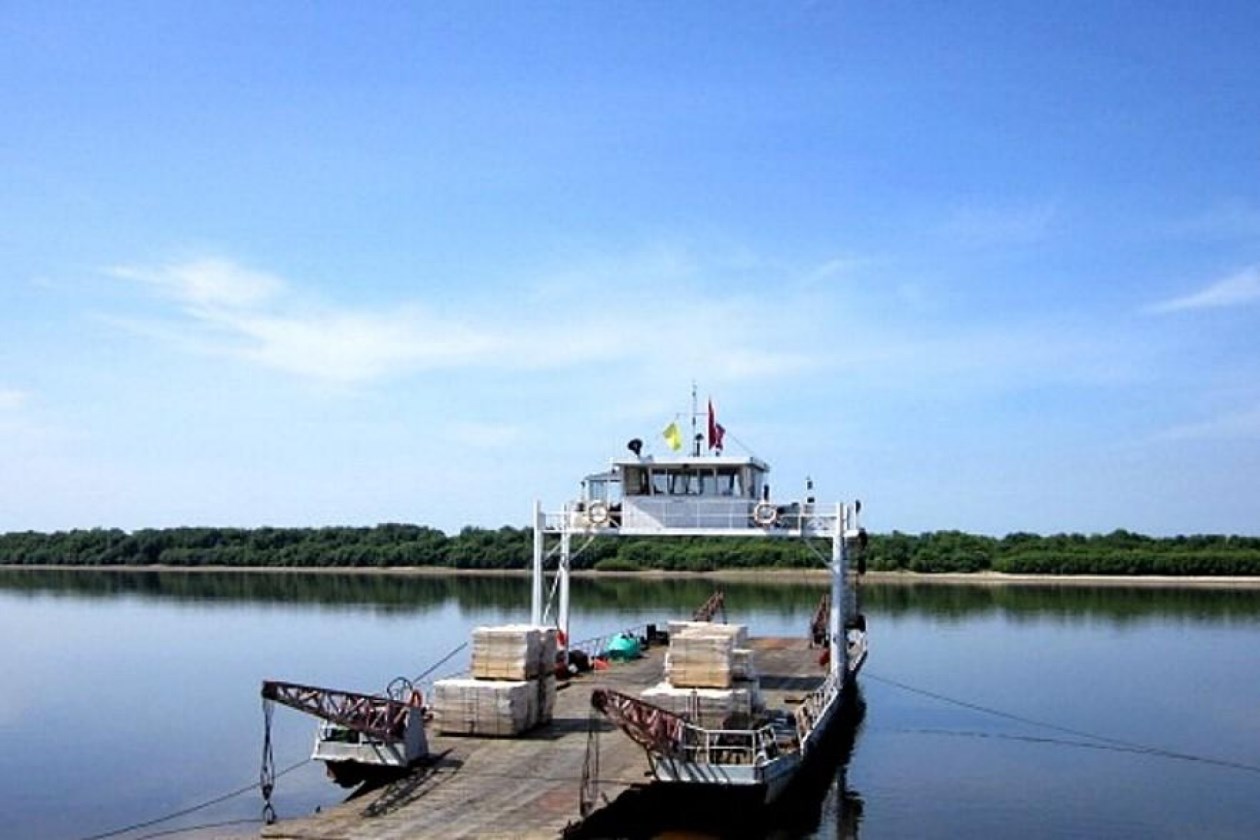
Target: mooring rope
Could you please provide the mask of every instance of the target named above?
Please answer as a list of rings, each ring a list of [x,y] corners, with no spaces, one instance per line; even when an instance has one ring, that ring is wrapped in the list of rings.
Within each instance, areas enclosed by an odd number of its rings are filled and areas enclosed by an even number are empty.
[[[914,686],[889,678],[880,676],[865,669],[862,677],[916,694],[978,712],[1032,726],[1071,735],[1094,743],[1042,740],[1072,746],[1082,746],[1148,755],[1177,760],[1196,762],[1260,774],[1260,766],[1242,762],[1170,750],[1030,718]]]
[[[152,840],[156,838],[172,836],[197,831],[204,831],[210,829],[257,824],[262,821],[258,818],[246,818],[248,819],[230,820],[200,824],[181,828],[169,829],[137,836],[131,840]]]
[[[258,786],[258,782],[252,782],[237,789],[189,807],[155,818],[132,824],[105,832],[80,838],[77,840],[100,840],[160,824],[204,809],[256,790]],[[276,779],[308,763],[312,759],[306,758],[275,773]],[[179,831],[187,831],[193,828],[179,829]],[[246,822],[258,822],[256,818]]]

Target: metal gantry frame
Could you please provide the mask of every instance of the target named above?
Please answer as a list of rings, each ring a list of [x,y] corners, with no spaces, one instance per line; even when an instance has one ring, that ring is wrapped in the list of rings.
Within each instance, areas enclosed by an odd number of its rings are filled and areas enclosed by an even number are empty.
[[[815,513],[812,501],[795,528],[755,527],[709,531],[708,535],[728,538],[801,539],[830,572],[830,591],[831,607],[828,622],[830,669],[833,674],[845,674],[848,664],[848,647],[846,637],[846,613],[850,603],[846,596],[849,555],[849,540],[859,538],[858,518],[860,503],[848,504],[836,503],[833,515]],[[533,555],[531,597],[531,623],[537,626],[549,624],[552,602],[557,603],[556,625],[566,640],[570,638],[570,580],[572,559],[599,536],[618,536],[622,533],[617,527],[592,525],[572,504],[566,504],[560,514],[547,515],[540,501],[535,501],[533,515]],[[650,534],[635,532],[633,536],[692,536],[695,532],[663,529]],[[550,593],[546,591],[547,560],[556,557],[555,578]],[[831,538],[830,556],[826,556],[810,542],[811,538]],[[576,534],[587,538],[577,551],[573,552],[573,538]],[[556,537],[556,543],[548,550],[548,536]]]

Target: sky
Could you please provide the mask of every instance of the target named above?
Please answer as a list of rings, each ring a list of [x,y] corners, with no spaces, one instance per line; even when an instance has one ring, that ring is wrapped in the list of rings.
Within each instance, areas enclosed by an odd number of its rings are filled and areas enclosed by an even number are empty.
[[[798,497],[808,476],[823,500],[860,500],[873,531],[1260,533],[1260,4],[1247,0],[1132,2],[317,3],[12,1],[0,5],[0,531],[182,526],[318,526],[409,522],[446,529],[528,525],[534,500],[556,510],[637,436],[658,456],[669,421],[689,422],[692,386],[728,431],[727,452],[766,459],[775,496]]]

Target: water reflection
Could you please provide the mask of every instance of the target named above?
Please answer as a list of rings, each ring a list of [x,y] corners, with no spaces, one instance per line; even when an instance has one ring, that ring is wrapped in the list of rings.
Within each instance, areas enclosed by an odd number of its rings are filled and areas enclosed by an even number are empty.
[[[895,616],[911,615],[960,620],[1000,614],[1015,620],[1055,618],[1078,621],[1083,617],[1104,619],[1119,624],[1152,617],[1218,622],[1222,619],[1243,619],[1253,621],[1260,617],[1260,601],[1254,589],[1202,588],[1112,584],[1094,586],[1071,583],[1035,585],[984,585],[923,583],[870,585],[863,588],[866,611]]]
[[[112,598],[124,596],[164,600],[248,604],[313,604],[350,610],[370,606],[377,610],[422,613],[452,601],[463,610],[515,610],[528,603],[528,580],[524,575],[406,574],[366,574],[283,572],[226,572],[58,570],[0,569],[0,590],[16,594]],[[1187,621],[1260,620],[1260,601],[1255,590],[1071,585],[1000,585],[869,583],[862,588],[865,612],[896,617],[912,615],[959,621],[1000,614],[1018,620],[1097,618],[1120,624],[1153,616]],[[691,612],[719,586],[726,592],[727,607],[733,615],[758,613],[793,617],[814,607],[824,582],[777,581],[772,571],[763,582],[720,582],[707,578],[656,578],[618,577],[578,578],[573,583],[574,604],[592,610]]]
[[[415,575],[276,572],[238,572],[129,571],[0,569],[0,591],[52,597],[74,596],[108,599],[126,596],[159,600],[249,604],[313,604],[356,611],[366,605],[385,611],[420,612],[452,602],[463,610],[515,610],[529,603],[529,580],[521,575],[419,574]],[[705,578],[614,578],[580,578],[573,582],[574,603],[586,609],[604,611],[660,611],[668,615],[690,612],[704,602],[719,584],[726,592],[728,609],[790,615],[815,604],[823,585],[720,584]]]
[[[1108,749],[1065,749],[1036,729],[879,682],[879,675],[975,704],[1110,737],[1250,765],[1260,765],[1255,697],[1260,696],[1260,661],[1254,656],[1260,609],[1255,590],[1121,587],[877,584],[865,588],[865,608],[874,632],[872,661],[862,679],[870,706],[804,803],[770,825],[741,821],[740,811],[717,808],[718,826],[692,820],[656,828],[705,836],[841,837],[1072,836],[1255,836],[1260,814],[1253,771]],[[1,649],[0,750],[0,837],[75,837],[169,812],[173,802],[197,802],[257,775],[259,679],[277,677],[369,690],[434,662],[465,640],[472,626],[526,616],[530,597],[526,577],[485,576],[0,569],[0,631],[13,642]],[[715,588],[713,578],[662,579],[644,576],[576,579],[572,599],[584,633],[691,613]],[[766,634],[803,634],[823,586],[769,573],[754,583],[724,583],[729,617]],[[301,815],[340,796],[313,765],[284,778],[277,805],[285,816]],[[310,721],[294,717],[277,727],[277,758],[283,766],[310,753]],[[244,796],[203,817],[223,820],[257,817],[257,801]],[[93,725],[84,727],[83,692],[65,690],[67,677],[91,691]],[[657,810],[689,813],[690,801]],[[197,743],[197,762],[187,761],[187,744]],[[206,708],[212,709],[213,737],[207,737]],[[162,738],[153,737],[153,720],[162,721]]]

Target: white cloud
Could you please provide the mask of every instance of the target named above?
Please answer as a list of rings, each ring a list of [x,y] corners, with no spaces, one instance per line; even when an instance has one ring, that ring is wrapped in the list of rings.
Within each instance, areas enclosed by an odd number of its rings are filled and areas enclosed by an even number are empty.
[[[805,278],[806,283],[819,283],[835,278],[842,278],[849,277],[862,269],[871,265],[871,259],[854,256],[838,256],[822,263],[806,273]]]
[[[24,407],[29,400],[29,395],[27,392],[15,389],[0,387],[0,411],[16,411]]]
[[[225,260],[205,259],[153,269],[118,267],[109,272],[115,276],[148,283],[181,303],[191,307],[209,310],[228,309],[232,310],[251,309],[273,300],[286,290],[286,284],[280,279],[271,275],[247,269]]]
[[[439,310],[406,300],[389,309],[324,305],[299,285],[218,259],[152,269],[124,269],[114,274],[143,281],[173,303],[173,313],[162,320],[115,319],[137,333],[185,352],[212,353],[314,381],[350,386],[431,371],[532,373],[561,371],[615,381],[621,393],[669,377],[703,379],[705,387],[726,389],[741,382],[784,385],[804,377],[841,377],[874,386],[944,388],[954,391],[1003,390],[1045,381],[1094,385],[1130,380],[1143,361],[1122,337],[1060,323],[930,325],[887,318],[874,322],[861,316],[872,278],[857,272],[850,282],[819,287],[813,273],[785,270],[794,280],[775,281],[775,271],[755,285],[706,282],[723,273],[680,251],[648,251],[567,264],[561,271],[523,279],[510,292],[447,303]],[[848,269],[839,261],[823,267],[838,272]],[[500,438],[477,430],[472,439]]]
[[[360,382],[403,372],[473,363],[491,356],[502,343],[493,333],[430,317],[417,306],[405,306],[387,310],[342,310],[313,303],[280,278],[219,259],[168,265],[157,269],[127,267],[110,270],[114,276],[147,284],[175,303],[181,317],[178,324],[119,319],[137,332],[168,341],[184,350],[195,349],[234,357],[305,377],[340,383]],[[194,327],[197,333],[189,336],[187,327]]]
[[[237,315],[214,318],[217,327],[244,340],[235,352],[239,356],[278,370],[310,377],[348,383],[374,379],[403,372],[435,369],[483,362],[501,343],[489,334],[453,324],[442,324],[417,312],[396,312],[329,312],[300,316],[260,315]]]
[[[1252,438],[1260,439],[1260,404],[1249,409],[1227,413],[1201,421],[1176,426],[1158,433],[1151,438],[1152,442],[1171,442]]]
[[[702,289],[701,267],[683,252],[651,250],[645,257],[622,262],[620,272],[609,262],[588,265],[586,271],[571,269],[498,298],[464,301],[465,310],[434,311],[413,300],[385,310],[324,305],[296,284],[222,260],[206,260],[155,268],[115,268],[110,274],[147,285],[175,306],[172,315],[159,321],[126,317],[110,319],[137,333],[186,351],[228,356],[310,379],[348,385],[424,371],[464,369],[527,371],[621,365],[659,370],[702,371],[725,380],[790,375],[817,363],[817,356],[798,351],[804,307],[792,302],[790,290],[775,291],[772,298]]]
[[[1155,313],[1165,313],[1210,308],[1226,308],[1260,303],[1260,266],[1251,266],[1193,293],[1158,303],[1148,307],[1147,311]]]

